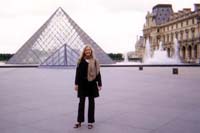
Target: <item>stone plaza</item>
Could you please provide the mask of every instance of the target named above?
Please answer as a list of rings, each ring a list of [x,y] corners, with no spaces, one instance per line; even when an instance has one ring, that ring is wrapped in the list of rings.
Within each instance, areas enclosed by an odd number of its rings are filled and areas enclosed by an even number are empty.
[[[78,99],[74,87],[75,68],[68,69],[42,68],[0,68],[0,132],[5,133],[81,133],[91,132],[98,133],[110,133],[112,132],[119,133],[199,133],[200,131],[200,88],[200,67],[178,67],[179,73],[176,75],[172,74],[172,67],[144,67],[143,70],[139,70],[138,67],[102,67],[101,70],[103,87],[100,93],[100,97],[96,99],[96,121],[92,130],[87,129],[87,107],[85,113],[86,118],[84,123],[80,129],[74,129],[73,127],[77,117]]]

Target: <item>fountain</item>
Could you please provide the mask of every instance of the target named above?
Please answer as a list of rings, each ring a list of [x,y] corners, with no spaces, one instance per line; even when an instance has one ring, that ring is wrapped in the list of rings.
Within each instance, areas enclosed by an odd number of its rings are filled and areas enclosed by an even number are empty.
[[[162,46],[162,42],[159,43],[159,47],[158,49],[154,51],[153,56],[151,56],[150,44],[148,38],[146,42],[145,56],[144,60],[144,64],[180,64],[181,62],[179,57],[179,53],[178,48],[179,47],[177,39],[175,37],[174,42],[174,50],[175,50],[173,55],[170,59],[167,55],[167,51],[163,50]]]
[[[174,59],[178,62],[176,63],[181,63],[179,52],[179,44],[177,39],[175,37],[174,40],[174,48],[175,52],[174,50],[173,60]]]
[[[123,56],[124,56],[124,62],[127,63],[128,61],[128,56],[126,51]]]
[[[124,59],[125,60],[121,62],[117,62],[116,65],[138,65],[142,63],[138,62],[129,61],[128,56],[128,52],[125,52],[123,55]]]
[[[0,60],[0,65],[5,65],[5,62],[1,61]]]
[[[145,47],[146,45],[145,51],[144,62],[145,62],[149,61],[147,60],[151,58],[151,52],[149,39],[146,40],[146,44]]]
[[[144,61],[143,63],[135,62],[130,62],[128,61],[128,57],[127,53],[124,53],[124,61],[122,62],[117,62],[116,65],[153,65],[151,66],[160,65],[177,65],[181,64],[181,62],[179,56],[179,46],[178,42],[176,38],[174,38],[174,44],[173,46],[174,52],[172,57],[168,57],[167,55],[167,51],[165,50],[163,50],[162,43],[160,40],[159,47],[159,48],[152,53],[151,52],[150,43],[148,38],[146,41],[146,45],[145,52]]]

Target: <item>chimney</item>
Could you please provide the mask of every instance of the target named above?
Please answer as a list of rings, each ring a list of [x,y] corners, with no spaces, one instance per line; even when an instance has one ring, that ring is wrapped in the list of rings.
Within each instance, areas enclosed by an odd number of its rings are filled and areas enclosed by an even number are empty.
[[[183,17],[181,16],[185,13],[181,10],[178,11],[178,16],[181,17]]]
[[[194,9],[195,11],[199,11],[200,9],[200,4],[194,4]]]
[[[190,13],[191,12],[191,8],[184,8],[183,10],[184,14]]]

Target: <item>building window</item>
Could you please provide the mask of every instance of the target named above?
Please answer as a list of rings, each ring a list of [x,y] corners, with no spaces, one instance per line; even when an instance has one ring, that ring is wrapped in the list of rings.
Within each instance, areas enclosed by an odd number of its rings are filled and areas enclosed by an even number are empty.
[[[178,39],[178,32],[175,33],[176,39]]]
[[[181,27],[183,27],[183,22],[181,22]]]
[[[163,37],[163,41],[165,44],[165,34]]]
[[[192,20],[192,24],[196,23],[194,21],[194,17]]]
[[[188,25],[188,19],[186,22],[186,25]]]
[[[183,45],[181,52],[182,50],[182,58],[185,59],[186,51],[186,49]]]
[[[173,42],[173,32],[171,35],[171,42]]]
[[[188,54],[190,60],[192,57],[192,48],[190,44],[188,48]]]
[[[170,57],[170,48],[167,48],[167,56]]]
[[[180,39],[183,40],[183,31],[179,32],[181,33],[181,35]]]
[[[178,23],[176,23],[176,28],[178,28]]]
[[[188,31],[187,29],[185,30],[186,34],[186,38],[187,40],[189,36]]]
[[[196,37],[195,36],[195,28],[192,28],[191,32],[192,30],[192,38]]]
[[[169,35],[167,35],[167,42],[169,42]]]

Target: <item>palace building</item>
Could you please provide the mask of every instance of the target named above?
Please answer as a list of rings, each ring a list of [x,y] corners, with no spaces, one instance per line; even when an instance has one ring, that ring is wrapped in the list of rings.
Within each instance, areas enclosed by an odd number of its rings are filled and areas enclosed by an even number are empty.
[[[194,4],[194,11],[193,11],[189,8],[185,8],[182,10],[177,11],[179,12],[173,12],[172,5],[170,4],[159,4],[155,6],[154,6],[151,13],[149,11],[146,16],[146,21],[143,28],[143,37],[139,37],[141,38],[143,43],[141,43],[141,40],[136,42],[136,53],[139,53],[141,57],[144,57],[145,46],[147,39],[149,40],[151,49],[152,52],[157,49],[158,49],[160,41],[162,44],[162,48],[167,51],[167,53],[168,57],[172,57],[174,53],[174,49],[173,46],[175,42],[178,42],[179,46],[179,55],[181,59],[182,62],[187,63],[200,63],[200,4]]]

